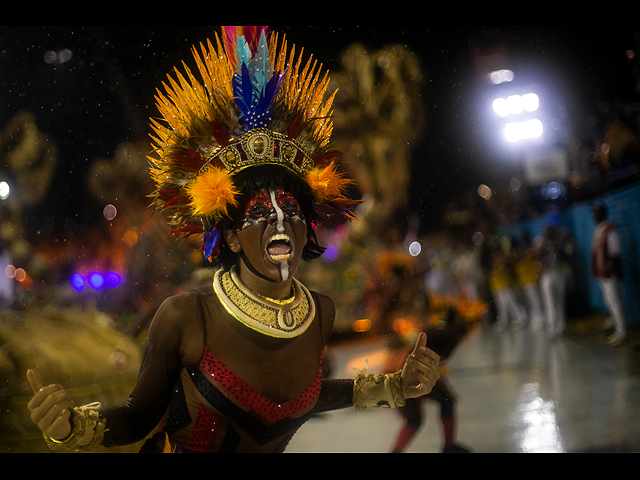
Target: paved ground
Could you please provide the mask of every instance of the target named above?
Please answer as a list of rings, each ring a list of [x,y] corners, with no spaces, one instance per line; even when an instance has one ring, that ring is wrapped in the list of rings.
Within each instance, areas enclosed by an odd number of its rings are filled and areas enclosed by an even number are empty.
[[[640,452],[640,352],[630,344],[614,348],[608,346],[597,324],[586,322],[572,323],[564,337],[551,341],[541,332],[523,330],[498,332],[490,326],[484,326],[459,347],[451,359],[448,378],[458,395],[459,441],[479,452]],[[329,413],[311,420],[295,437],[288,448],[288,453],[305,452],[388,452],[401,422],[396,411],[354,413],[353,409]],[[332,350],[336,377],[353,377],[353,367],[362,367],[367,357],[372,371],[379,367],[385,354],[384,342],[376,340],[335,346]],[[427,421],[407,450],[413,453],[442,451],[437,406],[427,402],[426,409]]]

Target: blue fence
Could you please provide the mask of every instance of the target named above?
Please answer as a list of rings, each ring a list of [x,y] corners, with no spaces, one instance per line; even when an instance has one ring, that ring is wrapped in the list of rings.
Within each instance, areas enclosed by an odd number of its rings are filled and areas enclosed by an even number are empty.
[[[629,324],[640,324],[640,185],[636,184],[615,191],[598,199],[607,206],[611,220],[616,223],[620,230],[622,246],[622,256],[625,274],[623,284],[623,297]],[[517,225],[504,228],[505,234],[517,239],[526,231],[534,238],[541,233],[547,225],[553,221],[570,231],[577,248],[577,263],[573,278],[585,300],[592,309],[606,311],[601,292],[597,281],[590,276],[590,264],[591,248],[595,226],[591,213],[592,201],[572,205],[558,214],[549,214],[540,218]]]

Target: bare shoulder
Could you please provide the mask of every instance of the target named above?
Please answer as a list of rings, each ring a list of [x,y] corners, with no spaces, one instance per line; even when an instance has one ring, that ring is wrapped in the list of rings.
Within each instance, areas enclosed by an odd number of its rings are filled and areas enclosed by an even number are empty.
[[[196,295],[192,292],[186,292],[174,295],[167,298],[162,302],[155,315],[152,324],[152,328],[158,328],[174,330],[179,330],[184,321],[194,317],[196,305]]]
[[[325,295],[313,292],[317,303],[316,308],[319,313],[323,332],[323,338],[328,339],[332,333],[335,317],[335,306],[333,300],[329,297]]]

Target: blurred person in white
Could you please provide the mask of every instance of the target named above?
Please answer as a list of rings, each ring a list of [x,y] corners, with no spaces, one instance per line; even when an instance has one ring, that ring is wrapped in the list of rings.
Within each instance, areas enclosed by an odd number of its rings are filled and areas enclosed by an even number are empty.
[[[591,264],[591,274],[599,280],[605,303],[611,317],[611,321],[615,330],[608,342],[611,346],[616,346],[624,342],[627,336],[626,318],[622,299],[621,288],[623,273],[623,267],[621,257],[621,243],[618,228],[608,217],[607,207],[601,203],[597,203],[592,208],[592,215],[597,226],[594,234]]]
[[[566,262],[560,230],[556,224],[550,224],[536,240],[534,249],[541,267],[540,286],[545,313],[547,320],[547,332],[550,338],[556,338],[562,335],[566,326]]]

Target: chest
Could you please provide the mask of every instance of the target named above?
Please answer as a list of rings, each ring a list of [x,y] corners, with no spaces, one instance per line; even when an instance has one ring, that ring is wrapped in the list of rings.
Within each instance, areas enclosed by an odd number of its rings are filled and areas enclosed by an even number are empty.
[[[242,387],[252,390],[276,403],[284,403],[303,393],[314,381],[321,371],[322,344],[318,329],[312,325],[304,334],[292,339],[281,339],[269,337],[248,328],[220,309],[213,309],[208,322],[206,345],[210,352],[236,377],[241,380]]]

